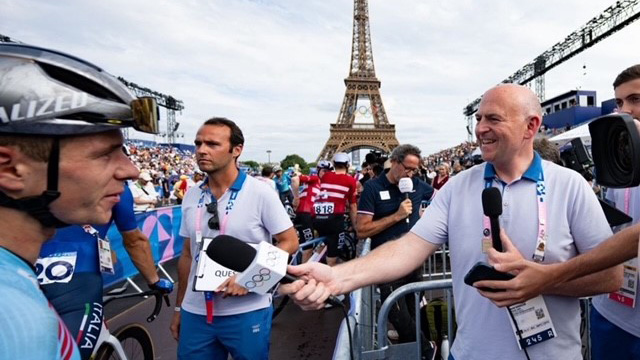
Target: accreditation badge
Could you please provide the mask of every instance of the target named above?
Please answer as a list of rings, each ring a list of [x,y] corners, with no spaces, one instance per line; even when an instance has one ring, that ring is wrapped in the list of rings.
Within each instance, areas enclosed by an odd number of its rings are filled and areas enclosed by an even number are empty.
[[[624,263],[623,266],[624,274],[622,287],[617,291],[609,294],[609,299],[630,307],[635,309],[638,279],[638,274],[637,259],[633,259]]]
[[[107,238],[103,239],[98,236],[98,244],[99,260],[100,270],[102,273],[113,274],[115,273],[114,268],[112,255],[109,241]]]
[[[545,302],[543,296],[538,296],[523,303],[510,306],[508,311],[511,311],[512,317],[511,325],[520,349],[526,348],[536,344],[544,342],[557,336],[557,334],[551,319]],[[518,324],[516,328],[514,321]]]

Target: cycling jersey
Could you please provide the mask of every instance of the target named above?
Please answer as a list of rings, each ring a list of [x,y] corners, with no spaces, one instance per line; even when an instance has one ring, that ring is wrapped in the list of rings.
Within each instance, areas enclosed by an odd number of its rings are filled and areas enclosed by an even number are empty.
[[[321,192],[317,197],[314,206],[316,216],[321,215],[344,214],[346,211],[346,205],[347,201],[351,204],[356,204],[356,182],[354,178],[346,174],[337,174],[334,172],[326,172],[321,179]]]
[[[314,203],[321,190],[320,178],[314,175],[308,176],[306,175],[302,175],[298,177],[300,181],[299,196],[299,204],[296,210],[297,213],[314,213],[313,206]]]
[[[285,192],[290,191],[291,187],[290,188],[291,183],[291,179],[288,175],[284,174],[280,177],[274,177],[273,180],[275,182],[277,190],[281,193]]]
[[[0,247],[0,301],[0,352],[3,359],[64,360],[80,360],[79,351],[71,335],[64,324],[50,306],[38,286],[34,270],[28,262],[9,251]]]
[[[56,230],[55,236],[43,245],[36,267],[39,282],[44,285],[55,282],[62,283],[70,281],[74,273],[87,272],[100,273],[98,249],[96,237],[85,230],[82,226],[75,225]],[[98,231],[100,238],[105,238],[112,221],[115,221],[117,227],[120,232],[136,229],[137,224],[133,210],[133,197],[129,187],[125,186],[119,203],[114,206],[111,220],[108,224],[92,226]]]
[[[119,203],[114,206],[111,220],[108,224],[85,227],[78,225],[74,225],[59,229],[51,240],[44,244],[36,265],[36,272],[43,291],[46,297],[59,314],[73,335],[73,339],[78,345],[82,359],[89,359],[94,349],[101,327],[103,317],[102,300],[103,286],[99,260],[97,237],[105,238],[111,223],[115,222],[119,231],[124,232],[136,229],[137,225],[133,208],[133,197],[129,187],[125,186]]]

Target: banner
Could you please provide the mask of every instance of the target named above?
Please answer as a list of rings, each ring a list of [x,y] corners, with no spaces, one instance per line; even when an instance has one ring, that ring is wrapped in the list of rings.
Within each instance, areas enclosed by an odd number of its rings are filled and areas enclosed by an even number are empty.
[[[183,246],[183,240],[179,235],[181,216],[181,206],[174,206],[156,209],[152,211],[137,213],[136,218],[138,224],[138,228],[148,237],[150,241],[153,258],[156,264],[165,262],[179,256]],[[112,250],[116,253],[117,259],[115,266],[115,274],[103,274],[104,287],[108,287],[125,279],[128,277],[132,277],[138,274],[137,268],[133,264],[123,245],[123,240],[115,225],[111,225],[107,235],[110,241]]]

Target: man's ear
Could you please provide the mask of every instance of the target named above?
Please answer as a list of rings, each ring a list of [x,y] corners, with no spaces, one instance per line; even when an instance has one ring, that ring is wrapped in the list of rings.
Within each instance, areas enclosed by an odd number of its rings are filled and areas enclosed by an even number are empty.
[[[24,155],[19,153],[16,148],[5,146],[0,146],[0,191],[13,192],[24,190],[24,176],[27,165],[20,161],[26,157]]]
[[[542,123],[542,121],[541,117],[537,115],[532,115],[534,116],[530,116],[527,120],[527,138],[535,138],[536,135]]]
[[[233,158],[237,159],[241,154],[243,150],[243,146],[242,144],[238,144],[240,145],[233,146],[232,150]]]

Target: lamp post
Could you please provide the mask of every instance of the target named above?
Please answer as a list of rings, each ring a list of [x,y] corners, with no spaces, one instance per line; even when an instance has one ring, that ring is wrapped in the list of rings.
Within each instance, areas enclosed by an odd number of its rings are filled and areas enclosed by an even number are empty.
[[[268,156],[268,161],[269,165],[271,163],[270,158],[271,153],[272,151],[270,150],[265,151],[267,152]]]

